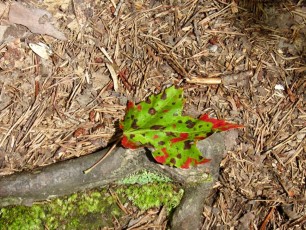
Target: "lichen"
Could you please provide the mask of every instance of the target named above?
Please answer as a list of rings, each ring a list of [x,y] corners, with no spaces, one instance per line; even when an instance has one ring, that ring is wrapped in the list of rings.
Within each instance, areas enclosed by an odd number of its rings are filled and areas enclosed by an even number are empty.
[[[125,184],[123,185],[132,184],[140,184],[142,185],[150,183],[159,182],[171,182],[172,180],[168,177],[164,175],[158,174],[160,173],[155,173],[150,171],[144,170],[142,170],[138,172],[127,176],[127,177],[119,181],[118,184]]]
[[[213,177],[209,174],[205,173],[201,174],[191,175],[187,178],[186,182],[188,185],[189,186],[194,186],[199,184],[208,183],[213,181]]]

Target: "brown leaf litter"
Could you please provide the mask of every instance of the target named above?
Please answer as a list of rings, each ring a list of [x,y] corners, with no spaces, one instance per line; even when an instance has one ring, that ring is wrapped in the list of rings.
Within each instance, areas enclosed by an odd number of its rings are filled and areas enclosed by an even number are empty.
[[[24,1],[26,9],[21,15],[25,17],[28,10],[37,12],[36,30],[25,24],[28,28],[14,26],[15,30],[5,30],[10,39],[0,34],[0,86],[0,175],[7,175],[17,171],[30,169],[90,153],[107,145],[116,130],[116,122],[123,117],[127,99],[138,102],[172,84],[182,84],[187,98],[185,113],[194,116],[207,112],[218,118],[226,118],[246,126],[240,133],[239,144],[235,150],[227,154],[222,162],[222,170],[220,180],[216,185],[215,203],[203,210],[204,221],[203,229],[219,227],[241,229],[298,229],[306,223],[305,148],[306,122],[305,107],[306,9],[302,1],[282,1],[276,6],[266,6],[260,19],[233,1],[186,1],[156,0],[140,1],[90,0],[50,1]],[[131,229],[138,229],[147,222],[148,228],[165,229],[165,221],[158,221],[162,214],[157,214],[154,221],[143,215]],[[53,55],[47,59],[42,59],[30,50],[29,43],[43,43],[52,49]],[[1,29],[19,21],[10,21],[13,17],[5,18],[7,8],[2,6],[0,22]],[[56,40],[64,38],[64,33],[68,41]],[[208,86],[206,79],[214,84]],[[284,90],[275,86],[280,84]],[[54,21],[50,21],[51,13]]]

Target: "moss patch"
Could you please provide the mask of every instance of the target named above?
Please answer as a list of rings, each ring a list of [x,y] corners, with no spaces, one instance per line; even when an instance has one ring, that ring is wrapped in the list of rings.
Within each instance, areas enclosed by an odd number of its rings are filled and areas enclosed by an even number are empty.
[[[54,201],[34,205],[30,207],[22,206],[9,207],[0,209],[0,223],[1,229],[9,229],[11,230],[18,229],[22,226],[23,229],[96,229],[108,226],[112,226],[113,220],[114,217],[119,218],[123,215],[123,213],[116,203],[115,199],[108,193],[106,189],[101,189],[103,190],[74,194],[68,197],[52,200]]]
[[[114,197],[109,193],[107,188],[89,191],[88,192],[78,193],[62,198],[58,198],[51,201],[37,204],[30,207],[22,206],[7,207],[0,209],[0,229],[20,229],[20,225],[25,229],[97,229],[105,227],[113,227],[113,223],[114,219],[123,220],[125,214],[118,206]],[[169,212],[178,205],[183,194],[183,190],[179,188],[175,185],[167,182],[156,182],[142,185],[137,184],[131,185],[123,185],[112,188],[113,192],[117,194],[122,203],[130,202],[137,207],[143,210],[155,207],[159,207],[165,205]]]
[[[117,193],[122,196],[126,196],[134,205],[143,210],[145,210],[156,207],[165,206],[170,213],[176,206],[178,206],[183,195],[183,189],[179,188],[173,184],[169,183],[163,183],[155,182],[157,183],[152,183],[144,185],[130,185],[122,187],[117,189]]]

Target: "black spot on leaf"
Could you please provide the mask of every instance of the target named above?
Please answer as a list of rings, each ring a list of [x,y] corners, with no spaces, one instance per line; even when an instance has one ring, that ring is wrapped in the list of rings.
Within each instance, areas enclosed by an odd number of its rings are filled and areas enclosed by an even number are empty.
[[[180,159],[182,158],[182,156],[179,152],[179,154],[177,154],[177,158]]]
[[[165,127],[161,125],[154,125],[150,127],[150,129],[155,130],[161,130],[165,129]]]
[[[176,164],[176,160],[173,158],[171,158],[170,163],[174,164],[175,165]]]
[[[130,137],[132,139],[136,136],[133,134],[131,134]]]
[[[190,121],[192,120],[188,120],[184,123],[187,125],[187,128],[193,128],[195,126],[195,122]]]
[[[138,129],[139,127],[137,124],[137,119],[134,119],[131,126],[133,129]]]
[[[176,135],[172,132],[166,132],[166,136],[174,136]]]
[[[164,145],[166,143],[163,141],[159,141],[158,144],[160,145]]]
[[[151,104],[151,99],[148,97],[146,100],[147,105],[148,104]]]
[[[184,150],[191,149],[192,141],[190,140],[188,140],[184,142]]]
[[[156,110],[154,108],[150,108],[148,112],[148,113],[152,115],[156,114]]]

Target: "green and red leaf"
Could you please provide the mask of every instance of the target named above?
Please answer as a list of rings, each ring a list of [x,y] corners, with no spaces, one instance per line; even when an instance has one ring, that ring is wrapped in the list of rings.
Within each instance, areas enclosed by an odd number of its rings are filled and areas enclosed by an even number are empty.
[[[123,133],[122,146],[129,148],[135,148],[145,146],[151,146],[155,149],[152,154],[156,161],[160,163],[181,168],[187,168],[208,162],[209,160],[204,158],[196,146],[196,140],[202,140],[213,133],[241,127],[240,125],[231,124],[221,120],[210,118],[206,115],[202,115],[198,120],[187,116],[182,116],[183,104],[183,90],[174,87],[170,87],[163,92],[157,95],[151,95],[147,100],[135,105],[131,102],[128,103],[125,118],[120,124],[120,128],[123,129]]]

